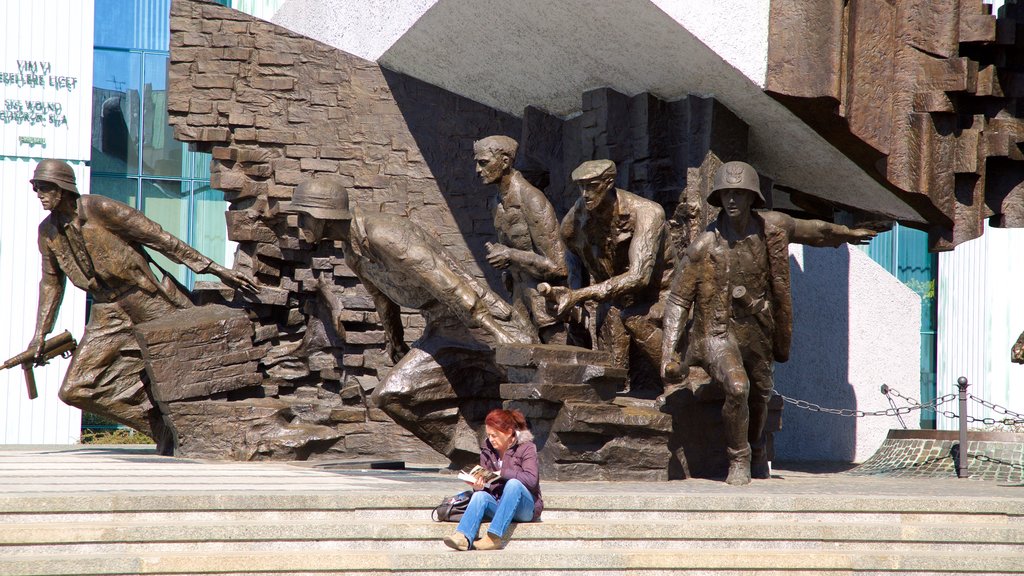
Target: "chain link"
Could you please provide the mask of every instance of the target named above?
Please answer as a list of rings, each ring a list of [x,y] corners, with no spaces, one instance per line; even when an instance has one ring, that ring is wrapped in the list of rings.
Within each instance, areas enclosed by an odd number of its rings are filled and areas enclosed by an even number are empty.
[[[981,399],[970,393],[967,397],[988,409],[999,414],[1005,414],[1010,417],[1000,421],[1013,420],[1017,423],[1020,423],[1024,418],[1024,414],[1019,414],[1008,408]]]
[[[973,454],[969,453],[968,456],[977,460],[984,462],[994,463],[996,464],[1008,466],[1012,468],[1024,470],[1024,465],[1017,463],[1004,461],[1004,460],[993,458],[983,454]]]
[[[887,409],[867,412],[862,410],[827,408],[807,401],[790,398],[784,395],[779,394],[785,402],[792,404],[799,408],[815,412],[819,412],[848,417],[889,416],[895,416],[912,413],[916,410],[933,409],[955,399],[957,395],[951,393],[924,404],[917,403],[911,406],[893,407]],[[893,389],[886,387],[889,393],[892,393]]]

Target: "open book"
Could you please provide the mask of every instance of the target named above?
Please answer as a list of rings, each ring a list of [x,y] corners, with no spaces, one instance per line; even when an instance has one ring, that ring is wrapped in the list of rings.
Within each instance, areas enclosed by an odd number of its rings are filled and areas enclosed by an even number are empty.
[[[467,471],[465,470],[459,472],[458,477],[461,480],[471,483],[475,483],[477,479],[482,479],[485,485],[492,483],[495,480],[500,477],[500,474],[486,469],[478,465]]]

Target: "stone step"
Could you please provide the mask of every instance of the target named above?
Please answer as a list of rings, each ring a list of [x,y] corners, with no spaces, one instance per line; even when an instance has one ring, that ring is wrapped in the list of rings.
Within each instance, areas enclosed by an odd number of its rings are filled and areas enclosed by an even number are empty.
[[[332,573],[383,574],[387,573],[422,574],[485,573],[496,576],[530,574],[563,574],[569,571],[578,573],[583,566],[588,574],[739,574],[760,571],[776,574],[799,570],[822,574],[876,573],[917,574],[953,573],[970,574],[1015,574],[1024,571],[1019,553],[999,554],[966,554],[962,551],[827,551],[800,549],[778,550],[718,549],[638,550],[607,549],[569,550],[530,550],[527,554],[513,545],[502,551],[462,553],[446,549],[353,551],[342,550],[252,551],[231,551],[199,553],[189,551],[126,555],[122,554],[42,555],[31,558],[0,558],[0,574],[19,576],[43,574],[80,576],[138,574],[251,574],[281,572],[293,575]]]
[[[601,520],[553,521],[515,525],[513,535],[516,547],[523,550],[581,548],[651,548],[664,549],[704,547],[737,548],[796,548],[846,550],[944,550],[952,546],[970,546],[973,553],[1006,553],[1019,551],[1024,544],[1024,528],[975,524],[938,524],[929,519],[919,523],[795,523],[782,521],[768,522],[702,522],[681,524],[672,522],[626,522]],[[229,550],[360,549],[437,548],[442,538],[455,530],[455,524],[424,521],[368,521],[337,524],[295,520],[266,522],[108,523],[59,522],[7,525],[0,534],[0,557],[57,554],[137,554],[186,550],[209,552]]]
[[[735,513],[747,518],[751,514],[793,513],[798,514],[944,514],[969,516],[1024,517],[1024,499],[984,498],[959,495],[942,499],[908,493],[897,495],[786,494],[745,493],[722,484],[720,493],[659,492],[623,494],[587,494],[588,486],[604,488],[615,483],[578,483],[578,494],[545,495],[545,518],[575,514],[601,514],[607,517],[668,514]],[[270,491],[254,492],[132,492],[128,491],[81,493],[7,495],[0,499],[0,524],[24,515],[154,512],[196,512],[221,513],[278,511],[285,513],[300,511],[346,512],[374,517],[382,513],[407,514],[411,511],[428,512],[445,496],[464,489],[465,484],[453,480],[450,489],[426,491],[402,490],[392,491],[275,493]]]

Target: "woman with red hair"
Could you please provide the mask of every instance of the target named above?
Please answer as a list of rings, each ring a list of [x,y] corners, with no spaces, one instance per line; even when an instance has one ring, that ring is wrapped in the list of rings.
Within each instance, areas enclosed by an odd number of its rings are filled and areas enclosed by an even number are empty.
[[[457,550],[498,550],[505,546],[504,536],[511,522],[528,522],[538,520],[543,508],[539,480],[537,450],[523,414],[517,410],[494,409],[485,418],[486,439],[481,451],[480,466],[499,474],[498,478],[487,484],[478,479],[473,488],[475,492],[454,534],[443,539],[446,545]],[[491,523],[484,538],[476,540],[481,523],[491,517]]]

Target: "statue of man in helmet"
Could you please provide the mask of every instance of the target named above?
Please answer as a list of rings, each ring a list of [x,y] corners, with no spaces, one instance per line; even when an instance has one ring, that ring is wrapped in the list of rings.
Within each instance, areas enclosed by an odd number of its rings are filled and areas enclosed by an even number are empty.
[[[772,392],[774,361],[788,361],[792,332],[792,308],[789,276],[788,243],[835,247],[845,243],[864,243],[876,235],[875,230],[855,229],[822,221],[797,219],[779,212],[751,210],[766,207],[755,168],[743,162],[727,162],[717,172],[707,202],[722,209],[717,219],[691,243],[676,269],[665,306],[662,351],[662,376],[672,380],[685,374],[688,366],[700,365],[715,382],[723,386],[726,397],[722,411],[730,465],[727,482],[734,485],[750,484],[751,478],[768,478],[768,469],[763,430],[767,415],[767,404]],[[693,314],[684,357],[680,362],[677,349],[692,306]]]
[[[41,356],[46,335],[52,330],[63,296],[66,278],[93,297],[89,321],[60,389],[59,397],[66,403],[135,428],[154,437],[162,454],[173,449],[158,408],[153,406],[139,377],[144,368],[141,359],[120,353],[123,349],[136,347],[132,327],[136,324],[159,318],[175,310],[192,305],[186,290],[166,274],[159,279],[151,266],[152,260],[143,247],[148,247],[199,273],[212,273],[230,286],[255,290],[254,282],[243,274],[222,267],[167,232],[141,212],[114,200],[98,195],[80,196],[72,167],[62,160],[48,159],[37,163],[31,184],[44,209],[50,212],[38,227],[38,245],[42,258],[42,278],[40,282],[36,326],[29,349]]]
[[[347,191],[338,179],[322,175],[297,185],[287,212],[299,214],[299,232],[308,243],[341,240],[346,262],[372,297],[385,333],[387,350],[395,364],[382,379],[371,399],[398,423],[459,466],[479,462],[479,445],[474,427],[481,427],[487,412],[501,405],[499,387],[502,376],[494,361],[492,349],[495,344],[536,343],[539,337],[531,323],[459,264],[433,235],[407,218],[391,214],[363,212],[357,208],[350,209]],[[402,306],[420,311],[426,321],[422,336],[409,347],[405,342],[400,310]],[[322,278],[318,289],[336,317],[341,305],[332,295],[332,287]]]

